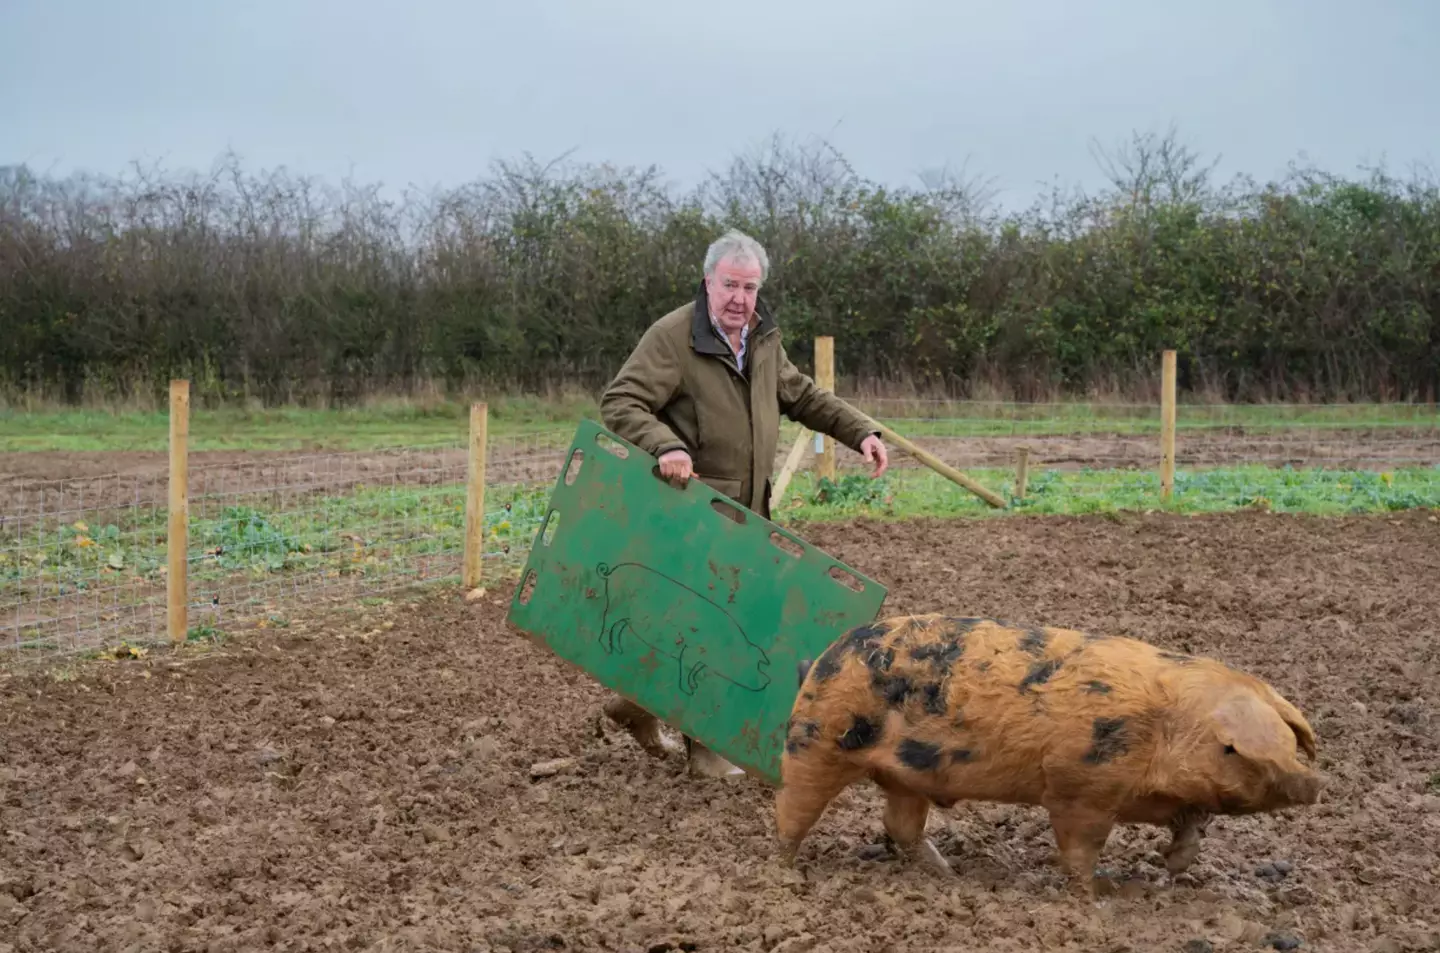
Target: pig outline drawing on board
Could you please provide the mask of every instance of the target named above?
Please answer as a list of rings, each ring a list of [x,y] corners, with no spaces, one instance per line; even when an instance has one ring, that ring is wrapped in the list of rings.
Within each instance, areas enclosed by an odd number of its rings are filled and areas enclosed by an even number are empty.
[[[628,631],[637,640],[676,661],[679,688],[683,694],[694,695],[703,674],[712,674],[748,692],[763,692],[772,679],[766,669],[771,661],[764,649],[752,642],[735,619],[719,605],[702,594],[653,568],[634,562],[624,562],[611,566],[602,562],[595,569],[605,582],[605,607],[600,627],[599,642],[608,655],[624,650],[623,632]],[[633,604],[633,592],[638,589],[658,590],[669,587],[673,594],[668,604],[673,607],[681,600],[704,603],[704,615],[716,621],[715,628],[733,634],[729,645],[736,652],[721,652],[718,660],[692,645],[684,633],[675,631],[670,639],[645,624],[646,610],[638,612]],[[636,571],[648,574],[649,578],[639,586],[631,586],[631,600],[625,599],[624,586],[616,586]],[[744,664],[726,664],[737,655],[745,658]],[[618,572],[621,578],[612,586],[612,579]],[[656,614],[662,619],[667,615],[663,611]]]

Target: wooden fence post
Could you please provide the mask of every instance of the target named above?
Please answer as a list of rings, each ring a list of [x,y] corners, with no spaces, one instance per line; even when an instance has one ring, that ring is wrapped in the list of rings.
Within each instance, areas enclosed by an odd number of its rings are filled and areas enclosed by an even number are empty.
[[[1017,447],[1017,475],[1015,496],[1017,500],[1023,500],[1025,496],[1028,482],[1028,462],[1030,450],[1028,446]]]
[[[1170,500],[1173,491],[1175,464],[1176,410],[1176,350],[1165,350],[1163,353],[1161,406],[1162,412],[1161,451],[1161,495],[1163,500]]]
[[[882,439],[899,446],[920,462],[958,485],[970,491],[994,508],[1006,508],[1006,501],[997,494],[937,458],[886,425],[876,420]],[[815,341],[815,381],[819,386],[835,392],[834,338],[830,336],[816,336]],[[820,453],[816,474],[816,480],[827,478],[834,480],[836,469],[836,453],[833,439],[816,435],[817,449]]]
[[[472,403],[470,414],[464,544],[463,574],[462,583],[467,591],[477,588],[482,580],[482,566],[484,535],[485,492],[488,436],[488,407],[486,402]]]
[[[188,380],[171,380],[169,395],[169,439],[167,567],[167,630],[172,645],[180,645],[186,641],[188,630],[187,610],[188,592],[187,580],[188,564],[188,440],[190,397]]]
[[[900,447],[921,463],[980,498],[993,507],[999,509],[1006,509],[1006,501],[996,493],[923,449],[910,440],[886,425],[877,421],[883,439]]]
[[[834,342],[833,336],[817,336],[814,345],[816,375],[815,380],[820,387],[834,392],[835,386]],[[828,436],[816,434],[817,447],[821,451],[816,473],[817,479],[835,479],[836,471],[836,450],[834,440]]]
[[[778,509],[790,482],[802,458],[805,445],[810,436],[810,432],[802,427],[793,445],[772,488],[770,504],[772,513]]]

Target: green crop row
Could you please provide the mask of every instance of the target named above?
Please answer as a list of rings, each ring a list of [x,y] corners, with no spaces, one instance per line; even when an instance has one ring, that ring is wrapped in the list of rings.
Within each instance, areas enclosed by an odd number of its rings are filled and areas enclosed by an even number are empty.
[[[319,571],[380,571],[402,567],[408,560],[439,553],[460,554],[464,527],[464,486],[456,484],[432,487],[365,489],[346,495],[316,497],[301,507],[274,513],[238,505],[192,518],[189,578],[198,586],[240,574],[260,577]],[[1440,508],[1440,467],[1411,467],[1388,472],[1252,467],[1177,472],[1171,501],[1161,501],[1158,476],[1152,471],[1039,469],[1030,474],[1025,497],[1016,501],[1013,470],[972,470],[971,475],[1012,502],[1005,513],[1071,515],[1132,510],[1215,512],[1252,508],[1320,515],[1380,513],[1414,508]],[[0,536],[0,591],[59,594],[114,587],[127,580],[160,584],[166,563],[164,511],[138,511],[137,521],[91,525],[82,522],[54,527],[42,533]],[[968,492],[927,469],[901,469],[876,481],[861,473],[847,473],[834,481],[817,481],[809,471],[797,474],[775,515],[785,522],[806,522],[867,516],[880,518],[986,516],[998,513]],[[549,485],[494,487],[487,493],[486,552],[520,561],[544,518]]]

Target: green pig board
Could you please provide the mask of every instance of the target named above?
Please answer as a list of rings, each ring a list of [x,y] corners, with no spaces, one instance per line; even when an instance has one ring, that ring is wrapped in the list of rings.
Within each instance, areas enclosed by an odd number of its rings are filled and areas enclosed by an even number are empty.
[[[845,630],[875,620],[887,589],[696,479],[681,489],[659,476],[656,459],[589,420],[579,426],[509,606],[508,618],[516,627],[625,697],[757,776],[776,786],[789,715],[798,689],[798,663],[818,655]]]

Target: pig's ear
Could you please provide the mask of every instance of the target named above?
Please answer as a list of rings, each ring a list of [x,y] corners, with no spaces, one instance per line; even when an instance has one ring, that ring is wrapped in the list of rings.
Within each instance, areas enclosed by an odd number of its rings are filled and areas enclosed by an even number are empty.
[[[1246,691],[1228,695],[1210,714],[1220,741],[1249,758],[1265,759],[1277,756],[1281,736],[1276,733],[1286,730],[1276,710],[1256,694]]]
[[[1315,759],[1317,752],[1316,736],[1312,728],[1299,710],[1272,688],[1267,686],[1268,699],[1273,707],[1294,733],[1299,747],[1311,760]]]

